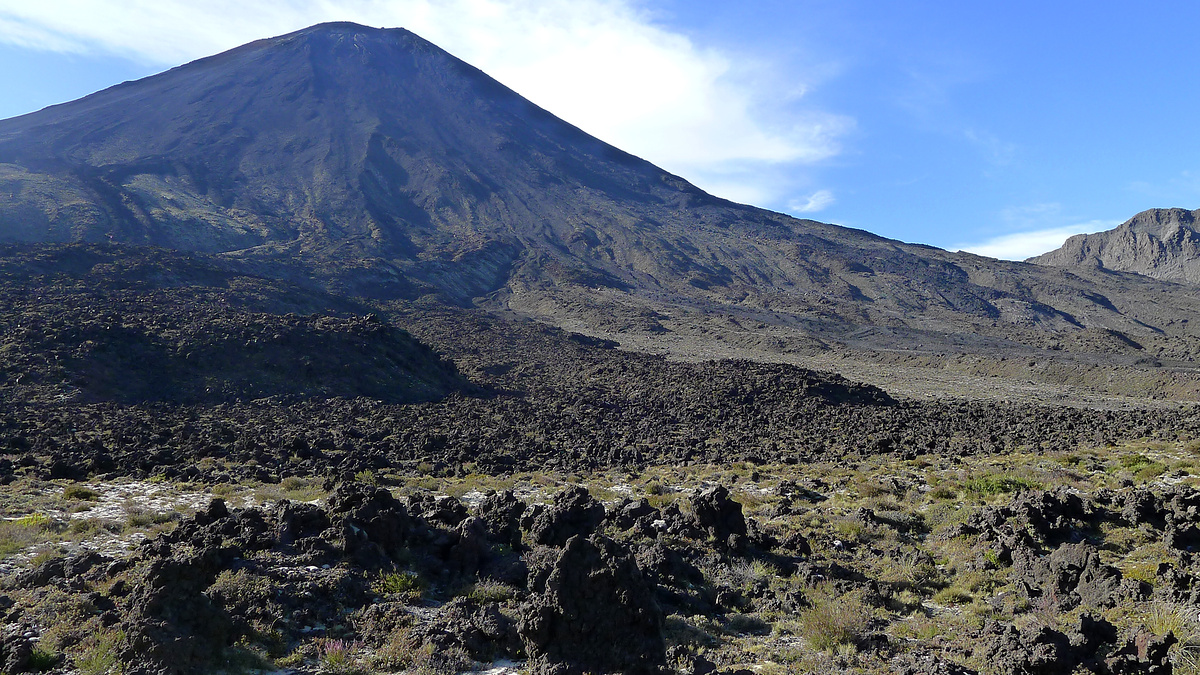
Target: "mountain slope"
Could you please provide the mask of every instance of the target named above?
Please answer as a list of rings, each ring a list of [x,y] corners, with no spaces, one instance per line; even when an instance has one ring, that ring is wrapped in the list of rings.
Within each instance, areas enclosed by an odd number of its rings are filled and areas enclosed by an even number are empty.
[[[1138,214],[1115,229],[1099,233],[1074,235],[1058,249],[1029,259],[1032,263],[1066,268],[1077,267],[1095,267],[1126,272],[1132,272],[1155,278],[1191,284],[1200,284],[1200,230],[1197,222],[1200,212],[1175,208],[1148,210]]]
[[[479,71],[407,31],[326,24],[240,48],[0,124],[0,240],[27,242],[121,242],[221,254],[251,263],[259,274],[318,284],[333,291],[384,298],[433,296],[454,304],[473,304],[587,330],[651,333],[723,316],[829,344],[992,351],[1014,344],[1041,346],[1064,335],[1067,348],[1137,351],[1128,336],[1191,337],[1171,317],[1196,313],[1200,303],[1145,279],[997,261],[884,239],[867,233],[723,201],[550,115]]]

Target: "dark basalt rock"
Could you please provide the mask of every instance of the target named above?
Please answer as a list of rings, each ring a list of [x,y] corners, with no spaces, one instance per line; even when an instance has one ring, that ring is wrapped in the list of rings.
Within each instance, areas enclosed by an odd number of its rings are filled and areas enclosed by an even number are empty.
[[[4,675],[13,675],[28,672],[27,668],[33,653],[33,643],[19,632],[14,630],[10,627],[0,639],[0,672]]]
[[[444,496],[422,493],[410,499],[409,506],[412,511],[428,522],[447,527],[456,527],[470,515],[466,507],[459,500]]]
[[[359,558],[360,562],[370,567],[386,566],[389,558],[399,557],[407,540],[416,526],[404,505],[394,498],[387,490],[357,483],[343,483],[329,499],[327,508],[334,528],[339,530],[346,552]]]
[[[716,664],[701,655],[689,653],[683,646],[673,646],[668,651],[668,660],[679,665],[678,670],[679,675],[711,675],[718,672]]]
[[[1163,511],[1161,501],[1149,489],[1135,489],[1116,496],[1114,507],[1118,509],[1125,522],[1132,526],[1143,524],[1161,527],[1163,523]]]
[[[416,632],[414,636],[435,646],[438,651],[447,652],[458,649],[476,661],[490,662],[500,658],[512,658],[518,655],[522,646],[515,622],[500,611],[496,605],[483,605],[468,598],[455,598],[440,609],[436,622]]]
[[[72,575],[134,575],[128,584],[118,580],[107,595],[88,599],[99,611],[112,612],[124,637],[118,652],[134,675],[187,675],[214,672],[237,640],[254,635],[265,625],[287,643],[312,635],[313,627],[344,619],[348,608],[366,607],[374,596],[369,581],[398,569],[400,561],[419,567],[423,576],[454,587],[475,581],[481,569],[495,558],[484,520],[470,516],[450,530],[413,517],[387,490],[364,484],[346,483],[339,486],[324,507],[284,502],[267,509],[231,509],[217,499],[173,530],[143,544],[133,558],[121,565],[104,565],[107,559],[92,553],[54,561],[38,574],[51,582]],[[450,603],[423,635],[434,646],[456,647],[478,658],[497,656],[516,657],[520,645],[514,624],[494,605],[463,599]],[[363,612],[359,620],[366,626],[386,623],[392,629],[406,621],[393,613]],[[508,554],[511,569],[526,574],[517,555]],[[308,566],[301,572],[292,561]]]
[[[741,550],[746,544],[747,524],[742,512],[742,505],[730,498],[729,491],[723,486],[717,486],[692,497],[690,501],[697,523],[708,535],[725,547],[731,550]]]
[[[1108,620],[1084,613],[1068,634],[1043,626],[1031,626],[1022,631],[1009,624],[990,622],[977,636],[974,654],[990,665],[996,673],[1004,675],[1054,675],[1071,672],[1081,666],[1085,671],[1100,674],[1112,672],[1102,658],[1117,639],[1117,630]]]
[[[1047,556],[1038,556],[1027,549],[1019,548],[1013,552],[1014,564],[1013,573],[1026,593],[1032,600],[1046,602],[1065,611],[1081,605],[1091,608],[1105,608],[1114,606],[1123,596],[1144,594],[1142,587],[1126,585],[1119,570],[1100,561],[1098,551],[1090,544],[1064,544]]]
[[[663,533],[674,537],[686,537],[694,539],[698,539],[706,536],[706,532],[698,526],[695,518],[683,512],[677,504],[670,504],[661,511],[661,516],[664,525]]]
[[[1010,561],[1013,549],[1021,548],[1034,549],[1046,545],[1054,545],[1078,537],[1078,533],[1096,516],[1094,506],[1064,487],[1054,491],[1024,491],[1018,494],[1007,504],[987,507],[973,514],[953,531],[947,532],[943,536],[966,535],[979,536],[981,540],[995,542],[1002,561]]]
[[[629,553],[624,547],[608,538],[573,536],[553,563],[531,571],[530,588],[533,595],[522,608],[519,630],[531,662],[531,670],[538,675],[582,675],[586,673],[624,673],[628,675],[647,675],[659,673],[666,661],[662,613],[654,599],[654,593]]]
[[[605,507],[593,498],[584,487],[571,486],[556,495],[552,506],[537,514],[530,528],[531,540],[538,545],[562,546],[573,536],[589,536],[605,518]]]
[[[274,517],[276,523],[275,536],[280,544],[284,546],[289,546],[316,536],[330,527],[330,522],[326,511],[317,505],[309,504],[302,504],[286,501],[277,505]]]
[[[781,548],[794,552],[796,555],[805,556],[811,555],[812,549],[808,540],[800,532],[792,532],[785,537],[779,544]]]
[[[1105,671],[1113,675],[1171,675],[1173,668],[1168,649],[1178,641],[1170,631],[1164,636],[1156,636],[1142,632],[1129,639],[1113,656],[1104,660]]]
[[[65,575],[65,560],[59,556],[45,561],[30,569],[23,570],[12,579],[8,586],[15,588],[29,588],[46,586],[56,579],[62,579]]]
[[[485,523],[490,537],[496,542],[515,549],[520,547],[521,541],[520,524],[526,505],[511,492],[506,490],[488,495],[476,508],[475,515]]]
[[[657,532],[655,523],[661,519],[661,513],[644,498],[635,500],[626,499],[608,514],[608,518],[614,526],[621,530],[626,531],[632,530],[645,537],[654,537]]]
[[[224,565],[219,551],[207,549],[190,558],[156,560],[150,565],[144,578],[133,589],[128,612],[120,623],[127,639],[121,650],[121,657],[126,663],[134,664],[129,672],[133,675],[199,675],[208,672],[207,665],[228,646],[233,629],[233,622],[204,592],[213,582]]]

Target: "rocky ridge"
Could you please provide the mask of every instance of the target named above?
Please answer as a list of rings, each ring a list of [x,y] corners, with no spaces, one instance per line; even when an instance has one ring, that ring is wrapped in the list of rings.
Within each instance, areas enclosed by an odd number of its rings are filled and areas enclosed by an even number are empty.
[[[1029,259],[1032,263],[1057,267],[1091,267],[1122,272],[1131,272],[1159,279],[1187,284],[1200,284],[1200,233],[1197,229],[1197,218],[1200,212],[1177,209],[1152,209],[1138,214],[1115,229],[1099,233],[1074,235],[1061,248]]]

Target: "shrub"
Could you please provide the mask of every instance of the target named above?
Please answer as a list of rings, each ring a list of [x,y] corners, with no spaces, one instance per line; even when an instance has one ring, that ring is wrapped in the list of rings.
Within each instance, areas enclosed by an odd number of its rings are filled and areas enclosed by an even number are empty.
[[[423,584],[417,573],[406,571],[388,573],[382,573],[372,586],[372,590],[380,595],[403,594],[413,596],[419,596],[423,588]]]
[[[221,483],[213,486],[211,489],[211,493],[214,497],[218,497],[226,499],[234,495],[237,490],[237,486],[226,483]]]
[[[117,656],[118,647],[125,637],[123,632],[102,630],[90,635],[83,644],[83,652],[75,658],[76,667],[81,675],[104,675],[114,672],[121,663]]]
[[[180,518],[180,514],[176,512],[162,512],[150,511],[139,508],[134,508],[127,516],[126,523],[127,527],[136,529],[145,528],[151,528],[169,523]]]
[[[760,617],[747,614],[732,614],[727,621],[726,629],[736,634],[742,634],[765,635],[770,634],[772,626]]]
[[[0,520],[0,558],[7,557],[46,539],[46,533],[54,530],[57,524],[47,516],[35,513],[13,520]]]
[[[870,610],[862,600],[861,593],[857,591],[838,596],[833,591],[832,586],[824,586],[814,592],[811,607],[801,612],[799,622],[802,633],[809,646],[815,649],[834,653],[840,645],[853,645],[858,641],[867,628],[870,617]]]
[[[971,593],[963,589],[953,586],[938,591],[933,597],[933,602],[943,605],[960,605],[970,603],[973,598]]]
[[[267,605],[273,595],[271,580],[267,577],[256,575],[244,569],[234,571],[224,569],[216,578],[213,583],[205,593],[227,607],[237,607],[242,608]]]
[[[51,653],[35,646],[25,666],[28,672],[44,672],[52,669],[59,663],[60,659],[58,655]]]
[[[931,499],[940,500],[947,500],[956,498],[958,495],[957,491],[949,484],[940,484],[929,491],[928,495]]]

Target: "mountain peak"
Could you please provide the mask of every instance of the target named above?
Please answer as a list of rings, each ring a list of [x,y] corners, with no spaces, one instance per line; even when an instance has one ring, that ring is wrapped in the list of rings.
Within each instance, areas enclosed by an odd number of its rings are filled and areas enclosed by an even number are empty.
[[[1193,211],[1181,208],[1165,208],[1144,210],[1116,228],[1100,233],[1076,235],[1068,239],[1061,248],[1032,258],[1027,262],[1056,267],[1092,267],[1124,272],[1132,272],[1159,279],[1200,285],[1200,233],[1197,229],[1197,219],[1200,215],[1200,210]]]
[[[411,277],[411,265],[433,265],[475,254],[498,257],[484,272],[469,270],[467,278],[439,278],[433,286],[461,298],[494,291],[525,246],[514,243],[532,223],[566,219],[580,191],[617,192],[643,200],[667,180],[690,195],[700,192],[647,163],[612,148],[542,110],[493,79],[405,29],[374,29],[350,23],[329,23],[253,43],[63,105],[0,122],[0,186],[10,187],[0,205],[0,240],[152,244],[175,249],[306,260],[337,276],[329,267],[361,270],[367,260],[371,279]]]

